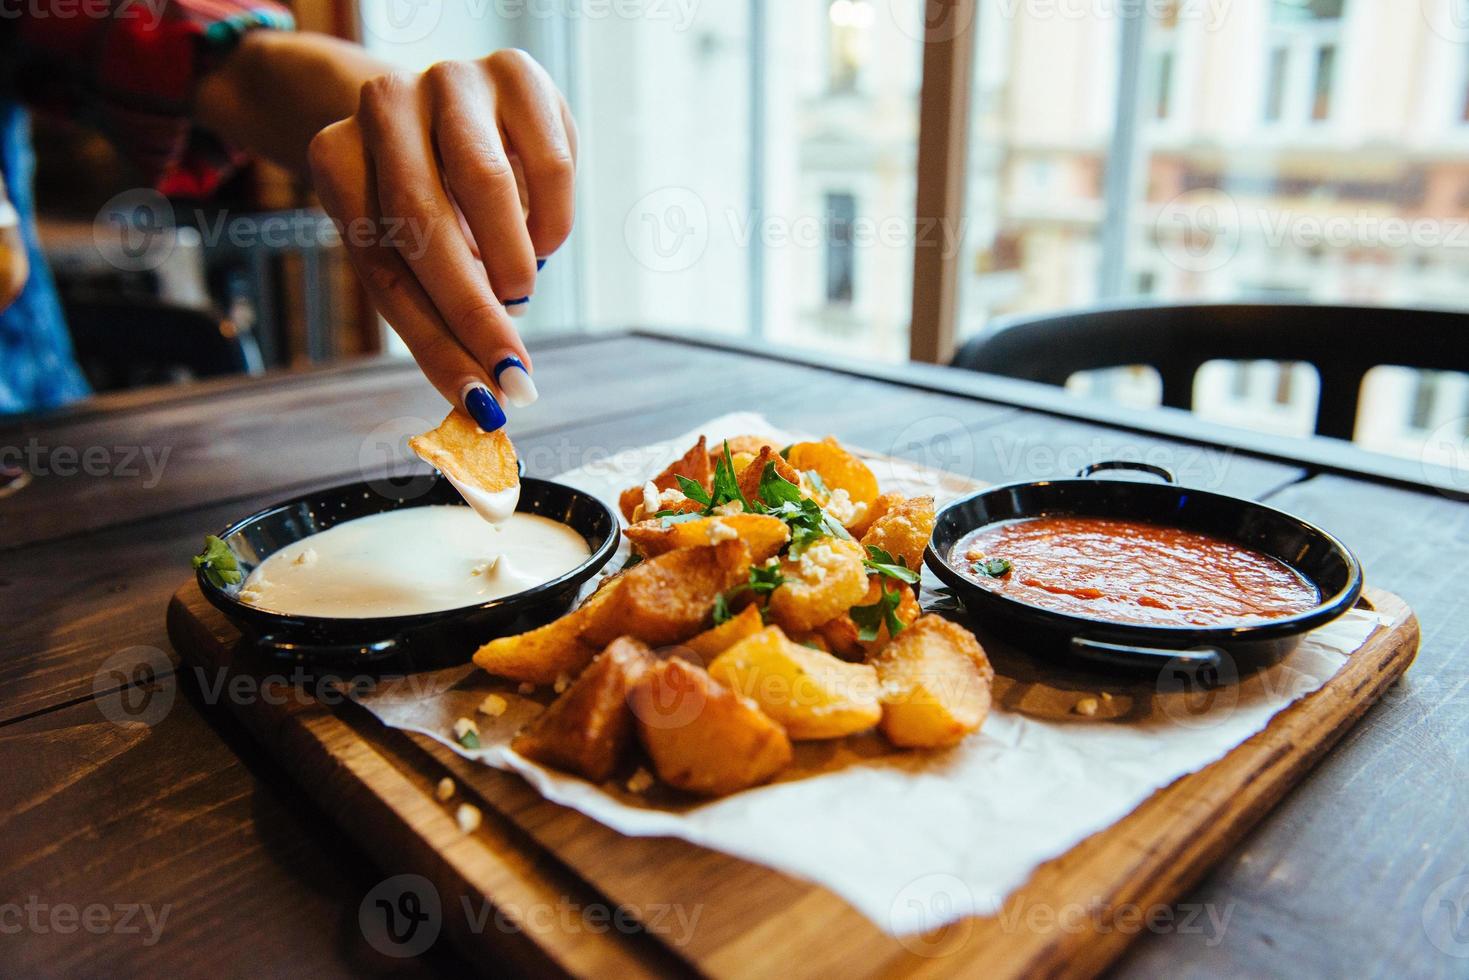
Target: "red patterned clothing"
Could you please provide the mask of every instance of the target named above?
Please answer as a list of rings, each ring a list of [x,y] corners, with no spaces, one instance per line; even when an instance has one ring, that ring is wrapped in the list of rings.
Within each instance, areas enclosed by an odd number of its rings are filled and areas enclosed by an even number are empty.
[[[101,131],[139,167],[147,181],[166,194],[199,197],[209,194],[237,161],[234,153],[192,127],[189,117],[197,79],[233,48],[246,31],[258,28],[291,29],[294,25],[290,11],[272,0],[0,0],[0,98],[14,97],[40,111],[57,113]]]

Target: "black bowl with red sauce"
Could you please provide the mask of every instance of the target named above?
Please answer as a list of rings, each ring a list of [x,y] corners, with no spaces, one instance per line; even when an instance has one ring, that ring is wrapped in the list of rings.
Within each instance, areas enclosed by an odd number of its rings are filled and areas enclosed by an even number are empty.
[[[1255,502],[1177,485],[1166,469],[1119,461],[1094,464],[1074,479],[1018,483],[983,490],[949,504],[938,514],[925,561],[962,603],[977,625],[1030,653],[1079,659],[1111,667],[1150,670],[1217,671],[1226,656],[1237,670],[1274,662],[1290,651],[1306,633],[1340,616],[1357,602],[1363,585],[1360,562],[1338,539],[1304,520]],[[1094,557],[1105,564],[1090,577],[1078,575],[1077,589],[1065,589],[1056,578],[1088,531],[1133,527],[1127,546]],[[1222,573],[1240,590],[1239,602],[1213,602],[1207,615],[1168,607],[1199,591],[1208,574]],[[986,558],[1005,558],[1003,542],[1016,550],[1014,566],[996,578],[974,570],[967,543],[979,531]],[[1046,533],[1082,535],[1058,540],[1065,559],[1051,569],[1027,560],[1043,554]],[[1162,578],[1149,585],[1125,559],[1131,553],[1155,562],[1180,586]],[[1188,578],[1168,562],[1195,548],[1200,551],[1200,574]],[[1111,470],[1141,470],[1162,478],[1163,483],[1093,476]],[[1257,586],[1264,591],[1252,598],[1244,593]],[[1270,602],[1271,589],[1278,590],[1279,602]]]

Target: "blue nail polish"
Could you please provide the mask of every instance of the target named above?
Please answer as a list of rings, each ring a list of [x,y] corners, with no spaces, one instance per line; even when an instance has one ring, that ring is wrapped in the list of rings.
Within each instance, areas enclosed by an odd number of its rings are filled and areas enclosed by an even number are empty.
[[[511,368],[518,368],[525,372],[525,366],[519,357],[514,355],[508,355],[496,364],[492,370],[492,375],[497,385],[501,384],[501,377],[505,371]]]
[[[510,299],[502,301],[505,308],[524,305],[529,303],[530,299],[529,297],[522,297],[520,298]]]
[[[538,258],[536,263],[538,272],[542,270],[546,264],[547,259],[543,258]]]
[[[506,414],[492,393],[482,385],[476,384],[466,388],[463,395],[464,407],[480,428],[486,432],[493,432],[503,427],[507,422]]]

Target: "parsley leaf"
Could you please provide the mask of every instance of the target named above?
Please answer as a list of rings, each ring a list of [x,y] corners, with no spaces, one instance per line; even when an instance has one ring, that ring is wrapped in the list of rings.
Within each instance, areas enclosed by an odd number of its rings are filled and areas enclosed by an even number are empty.
[[[705,504],[704,515],[712,514],[715,508],[736,500],[740,501],[746,512],[759,512],[745,496],[739,485],[732,463],[732,455],[727,440],[723,443],[724,452],[715,465],[712,483],[712,492],[699,502]]]
[[[778,472],[774,461],[766,464],[760,480],[758,496],[770,507],[778,507],[787,503],[799,505],[804,499],[798,486],[785,478]]]
[[[716,597],[713,610],[714,624],[719,626],[732,616],[728,600],[748,591],[756,595],[768,595],[784,584],[784,577],[777,561],[768,564],[750,566],[746,582]]]
[[[910,585],[918,582],[920,574],[906,566],[906,559],[901,556],[895,559],[890,553],[877,546],[867,546],[869,558],[864,561],[864,565],[868,570]]]
[[[701,518],[704,514],[697,512],[682,512],[669,509],[657,512],[654,516],[659,519],[661,528],[666,529],[671,526]]]
[[[803,472],[808,481],[815,490],[825,495],[829,495],[830,491],[825,484],[819,472],[815,470],[805,470]]]
[[[869,642],[877,639],[882,627],[886,624],[890,638],[895,637],[906,627],[896,613],[901,601],[901,589],[887,590],[884,584],[882,594],[877,601],[869,605],[852,607],[849,614],[859,630],[858,635],[860,641]]]
[[[715,626],[721,625],[728,621],[732,615],[726,595],[720,594],[716,596],[713,608],[713,622]]]
[[[707,507],[711,505],[711,496],[699,482],[680,474],[676,478],[680,488],[686,497]]]
[[[237,584],[244,579],[236,558],[225,542],[217,536],[207,535],[205,541],[204,552],[192,557],[193,568],[202,570],[206,578],[218,588],[224,588],[229,585]]]
[[[975,560],[970,567],[975,574],[987,577],[998,578],[1007,575],[1013,568],[1012,562],[1004,558],[990,558]]]
[[[477,732],[473,730],[468,730],[458,737],[459,743],[465,748],[469,750],[476,750],[481,748],[481,743]]]

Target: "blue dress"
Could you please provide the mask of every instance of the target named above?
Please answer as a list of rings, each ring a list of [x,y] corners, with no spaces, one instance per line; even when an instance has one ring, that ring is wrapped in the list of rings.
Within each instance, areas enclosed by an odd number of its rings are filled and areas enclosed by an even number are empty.
[[[39,246],[35,217],[33,183],[35,161],[30,141],[28,113],[12,100],[0,98],[0,165],[11,202],[20,215],[20,225],[29,260],[29,278],[16,301],[0,313],[0,414],[36,411],[57,407],[87,395],[90,390],[74,358],[71,342],[51,275]]]

